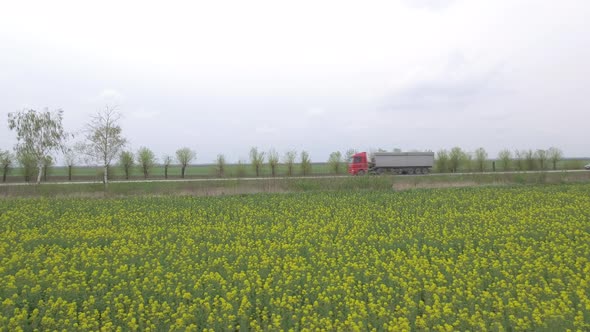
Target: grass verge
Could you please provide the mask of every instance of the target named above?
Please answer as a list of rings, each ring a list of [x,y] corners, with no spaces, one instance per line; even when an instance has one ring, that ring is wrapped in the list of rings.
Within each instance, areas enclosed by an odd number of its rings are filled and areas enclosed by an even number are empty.
[[[498,185],[560,184],[567,183],[590,182],[590,172],[562,172],[552,173],[540,172],[538,173],[482,174],[411,176],[374,176],[354,177],[298,178],[265,179],[255,180],[231,179],[220,181],[211,180],[201,181],[145,182],[137,182],[125,183],[111,182],[106,188],[102,183],[86,184],[73,183],[69,184],[53,184],[0,186],[0,197],[54,196],[84,196],[99,197],[104,196],[149,195],[186,195],[209,196],[241,194],[322,191],[371,190],[405,190],[417,188],[435,188]]]

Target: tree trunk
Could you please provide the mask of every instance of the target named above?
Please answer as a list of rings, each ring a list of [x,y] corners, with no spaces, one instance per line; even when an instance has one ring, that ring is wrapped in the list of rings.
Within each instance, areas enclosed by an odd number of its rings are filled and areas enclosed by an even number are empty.
[[[144,175],[144,179],[147,179],[148,175],[147,167],[146,169],[144,166],[143,171]]]
[[[184,180],[185,174],[185,167],[187,166],[182,166],[181,172],[181,176]]]
[[[40,184],[43,172],[43,165],[39,165],[38,168],[37,182],[35,183]]]
[[[72,179],[72,167],[70,164],[68,167],[68,181],[71,181]]]
[[[6,182],[7,172],[8,172],[8,168],[7,166],[3,168],[3,182]]]
[[[164,172],[165,170],[165,179],[169,178],[168,177],[168,167],[166,164],[165,168]]]
[[[104,167],[103,182],[105,185],[106,188],[108,181],[108,165],[105,165]]]

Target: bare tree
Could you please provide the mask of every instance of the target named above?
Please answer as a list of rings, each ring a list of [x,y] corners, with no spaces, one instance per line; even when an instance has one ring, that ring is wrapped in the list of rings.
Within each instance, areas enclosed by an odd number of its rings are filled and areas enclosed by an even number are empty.
[[[224,155],[223,154],[219,154],[217,157],[216,162],[216,168],[217,176],[221,178],[224,177],[225,173],[226,165],[226,160]]]
[[[260,172],[264,162],[264,158],[265,154],[264,152],[259,152],[257,147],[252,147],[250,151],[250,160],[251,164],[255,171],[257,178],[260,174]]]
[[[147,179],[151,170],[156,162],[156,158],[154,153],[153,152],[153,151],[146,147],[142,147],[138,150],[137,155],[137,160],[138,164],[142,167],[142,170],[144,175],[144,179]]]
[[[557,162],[561,160],[563,156],[563,152],[558,148],[554,147],[552,147],[548,149],[548,157],[552,164],[554,170],[558,169],[556,168]]]
[[[504,172],[505,171],[509,170],[512,157],[510,150],[506,149],[502,150],[501,150],[498,155],[498,159],[501,161],[503,168]]]
[[[287,175],[289,176],[293,176],[294,174],[294,167],[295,161],[297,157],[297,152],[293,150],[286,152],[283,158],[283,162],[285,165],[287,169]]]
[[[342,163],[342,156],[341,152],[337,151],[331,153],[328,160],[328,164],[331,171],[336,174],[339,174],[340,172],[341,167]]]
[[[541,170],[545,170],[546,164],[547,158],[548,160],[548,155],[547,151],[542,149],[538,149],[535,153],[535,156],[539,164],[540,171]]]
[[[488,155],[484,148],[480,147],[475,152],[475,157],[477,165],[479,172],[484,172],[485,168],[485,164],[487,160],[488,156]]]
[[[44,168],[44,163],[47,157],[50,157],[51,153],[59,151],[63,151],[65,142],[69,134],[64,131],[62,123],[63,115],[63,110],[58,110],[51,113],[47,108],[42,112],[38,112],[32,109],[14,113],[8,113],[8,123],[9,129],[17,131],[17,144],[15,148],[18,155],[25,156],[34,161],[38,170],[37,179],[37,185],[41,180]]]
[[[187,147],[185,147],[176,151],[176,154],[177,160],[181,166],[181,177],[185,179],[185,172],[186,168],[196,157],[196,152],[193,151]]]
[[[94,115],[86,126],[85,130],[86,134],[86,142],[81,150],[89,157],[100,163],[103,168],[103,182],[107,187],[108,183],[108,173],[109,167],[114,158],[118,156],[123,148],[127,144],[127,140],[122,135],[122,130],[119,124],[121,116],[116,107],[105,106],[105,108]]]
[[[436,157],[436,167],[438,172],[443,173],[448,171],[449,163],[449,155],[447,150],[446,149],[442,149],[437,152]]]
[[[122,151],[119,156],[119,162],[120,166],[124,169],[125,177],[128,181],[132,168],[135,162],[135,158],[134,154],[130,151]]]
[[[276,171],[279,164],[279,155],[277,151],[273,148],[268,153],[267,161],[270,168],[272,177],[276,177]]]
[[[168,155],[165,155],[163,158],[164,173],[165,179],[168,179],[168,170],[172,162],[172,157]]]
[[[2,181],[6,183],[7,175],[13,163],[13,162],[14,157],[11,152],[7,150],[5,151],[0,150],[0,167],[2,167],[3,174]]]
[[[300,161],[301,159],[300,167],[301,165],[302,174],[305,176],[310,175],[312,170],[311,161],[308,152],[304,151],[302,151],[300,155]]]

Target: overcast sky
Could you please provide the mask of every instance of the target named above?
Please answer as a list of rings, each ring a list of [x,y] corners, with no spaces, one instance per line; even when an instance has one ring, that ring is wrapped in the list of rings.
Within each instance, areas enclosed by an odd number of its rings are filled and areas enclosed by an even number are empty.
[[[502,148],[517,149],[560,147],[567,156],[590,156],[590,1],[490,0],[403,0],[395,1],[136,1],[44,1],[6,1],[0,11],[0,149],[12,149],[16,135],[7,128],[7,113],[26,109],[63,109],[65,129],[76,132],[104,105],[117,105],[124,117],[121,124],[132,150],[146,145],[160,157],[186,145],[197,152],[197,163],[210,163],[222,152],[231,163],[246,158],[252,145],[266,151],[272,146],[282,154],[289,149],[309,151],[313,161],[325,161],[331,151],[353,148],[362,151],[371,149],[436,150],[459,146],[470,152],[483,146],[493,158]]]

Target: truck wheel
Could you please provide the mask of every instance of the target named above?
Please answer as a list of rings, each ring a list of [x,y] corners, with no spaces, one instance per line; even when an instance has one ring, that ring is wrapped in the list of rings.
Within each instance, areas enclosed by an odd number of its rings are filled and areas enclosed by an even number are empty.
[[[382,175],[384,173],[384,169],[380,168],[377,168],[379,169],[375,169],[377,170],[375,171],[377,175]]]
[[[357,173],[358,176],[361,176],[365,175],[365,171],[363,170],[359,170]]]

